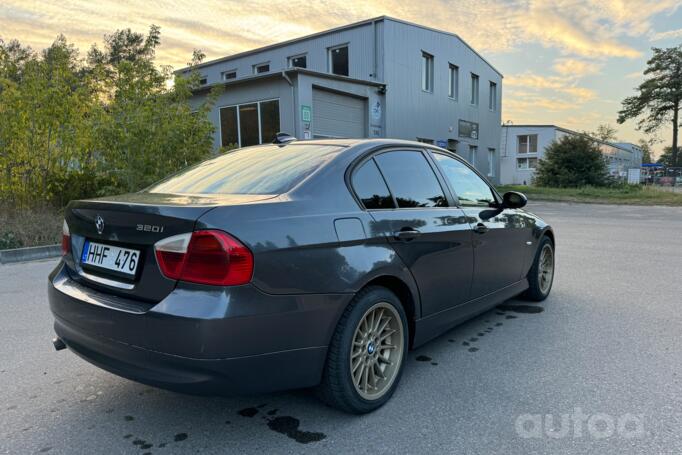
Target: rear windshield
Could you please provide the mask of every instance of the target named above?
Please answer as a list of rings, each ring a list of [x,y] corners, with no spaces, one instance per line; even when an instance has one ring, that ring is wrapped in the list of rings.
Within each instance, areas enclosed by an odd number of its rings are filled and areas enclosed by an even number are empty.
[[[190,167],[148,188],[147,191],[152,193],[219,194],[279,194],[286,193],[338,153],[341,147],[309,144],[291,144],[284,146],[272,145],[239,149]]]

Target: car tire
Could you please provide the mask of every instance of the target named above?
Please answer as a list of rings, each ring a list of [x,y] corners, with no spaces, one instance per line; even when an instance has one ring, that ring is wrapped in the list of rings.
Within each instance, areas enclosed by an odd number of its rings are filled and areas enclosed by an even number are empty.
[[[533,264],[527,276],[529,287],[525,292],[523,296],[529,300],[536,301],[542,301],[546,299],[551,291],[554,276],[555,264],[554,244],[549,237],[543,236],[537,249]]]
[[[404,309],[400,301],[393,292],[383,287],[371,286],[360,291],[345,310],[338,323],[329,346],[321,383],[317,390],[319,398],[328,405],[349,413],[358,414],[368,413],[380,407],[390,399],[400,380],[408,349],[408,324]]]

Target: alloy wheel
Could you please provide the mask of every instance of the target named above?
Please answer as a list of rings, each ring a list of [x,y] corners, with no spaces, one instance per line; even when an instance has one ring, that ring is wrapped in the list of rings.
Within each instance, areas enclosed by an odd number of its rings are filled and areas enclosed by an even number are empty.
[[[355,389],[361,397],[367,400],[376,400],[385,394],[390,388],[399,372],[403,358],[404,342],[404,330],[401,318],[395,308],[387,302],[379,302],[368,309],[360,320],[354,334],[351,348],[350,365],[352,379]]]

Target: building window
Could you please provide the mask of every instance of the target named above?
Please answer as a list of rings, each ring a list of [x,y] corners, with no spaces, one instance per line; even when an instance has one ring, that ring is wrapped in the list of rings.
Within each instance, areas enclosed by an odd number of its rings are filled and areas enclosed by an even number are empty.
[[[234,144],[242,147],[271,142],[280,128],[279,100],[264,101],[220,108],[220,120],[221,146],[225,147]]]
[[[450,63],[449,66],[449,75],[448,92],[448,96],[456,101],[458,98],[459,74],[459,69],[457,66]]]
[[[538,135],[518,135],[518,141],[517,154],[537,154],[537,147]]]
[[[490,80],[489,87],[489,108],[491,111],[495,111],[497,107],[497,84],[491,81]]]
[[[447,148],[448,150],[454,152],[452,153],[457,153],[458,147],[458,141],[454,139],[448,139],[447,142]]]
[[[199,81],[199,84],[202,85],[206,85],[207,83],[207,79],[206,77],[202,77]]]
[[[476,164],[477,146],[471,145],[469,147],[470,161],[469,159],[470,164],[474,167],[476,167]]]
[[[229,70],[231,71],[226,71],[221,73],[221,79],[224,81],[235,79],[236,79],[237,75],[237,74],[236,70]]]
[[[264,63],[255,65],[253,67],[253,73],[255,74],[259,74],[266,73],[270,71],[270,67],[269,62],[268,63]]]
[[[495,157],[495,149],[493,148],[488,148],[488,176],[490,177],[494,177],[495,175],[495,167],[494,163]]]
[[[418,137],[416,138],[418,142],[429,144],[433,145],[434,144],[434,140],[433,139],[423,138]]]
[[[422,52],[422,90],[428,92],[433,92],[434,57],[426,52]]]
[[[522,170],[532,170],[536,169],[537,165],[537,158],[517,158],[517,169]]]
[[[471,91],[470,104],[474,105],[478,105],[479,103],[479,76],[473,73],[471,73]]]
[[[344,45],[329,49],[329,71],[333,74],[345,76],[349,76],[349,59],[348,46]]]
[[[293,68],[307,68],[307,56],[305,55],[300,55],[296,56],[292,56],[288,58],[288,67]]]

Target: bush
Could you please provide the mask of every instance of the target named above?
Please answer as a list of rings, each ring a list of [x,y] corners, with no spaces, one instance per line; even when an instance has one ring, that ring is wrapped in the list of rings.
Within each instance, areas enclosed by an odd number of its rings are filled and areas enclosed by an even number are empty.
[[[61,240],[61,233],[63,216],[61,212],[50,207],[46,207],[30,209],[16,209],[0,206],[0,249],[8,249],[24,247],[58,244]]]
[[[588,185],[593,186],[606,186],[614,183],[608,174],[607,166],[599,147],[594,141],[584,136],[571,136],[563,136],[559,141],[553,141],[546,149],[545,158],[539,161],[534,180],[535,185],[547,187],[579,187]]]

